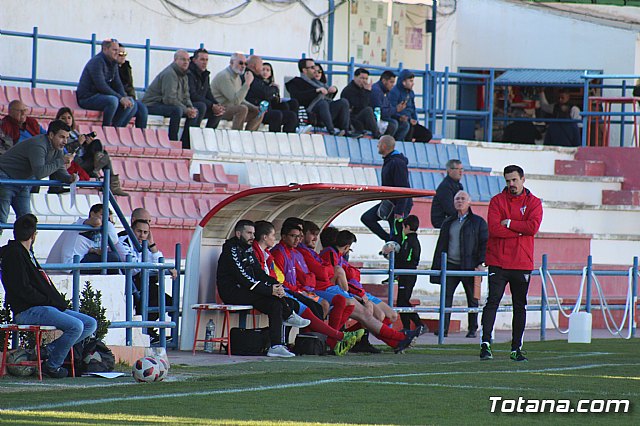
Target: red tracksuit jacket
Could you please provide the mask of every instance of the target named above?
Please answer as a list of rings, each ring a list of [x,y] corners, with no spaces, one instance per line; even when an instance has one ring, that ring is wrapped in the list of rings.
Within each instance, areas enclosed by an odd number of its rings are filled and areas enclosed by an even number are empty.
[[[486,264],[490,266],[496,266],[504,269],[527,270],[534,270],[534,235],[538,232],[543,216],[542,202],[526,188],[519,196],[512,196],[505,187],[502,193],[496,195],[490,200],[488,215],[489,236],[487,245]],[[509,228],[504,227],[500,222],[505,219],[512,219]]]

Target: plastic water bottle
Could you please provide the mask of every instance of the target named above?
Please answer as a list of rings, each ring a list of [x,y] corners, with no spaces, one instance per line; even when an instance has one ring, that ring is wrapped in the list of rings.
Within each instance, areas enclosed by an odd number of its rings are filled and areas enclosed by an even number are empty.
[[[265,100],[264,100],[260,102],[259,107],[259,114],[263,114],[264,113],[268,110],[269,106],[269,102]]]
[[[379,107],[375,107],[374,110],[374,114],[377,122],[379,123],[381,119],[381,108]]]
[[[206,326],[205,339],[206,340],[204,344],[204,351],[208,353],[213,353],[214,351],[214,346],[213,342],[209,341],[215,337],[215,324],[212,319],[210,319]]]

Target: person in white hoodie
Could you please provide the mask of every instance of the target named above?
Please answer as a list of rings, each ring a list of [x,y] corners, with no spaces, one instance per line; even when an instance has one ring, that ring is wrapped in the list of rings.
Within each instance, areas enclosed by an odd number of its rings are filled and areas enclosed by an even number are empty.
[[[54,244],[47,259],[47,263],[73,263],[73,257],[76,255],[80,256],[80,263],[86,263],[101,262],[101,255],[103,204],[95,204],[90,209],[88,218],[80,218],[73,224],[78,225],[88,225],[94,227],[96,230],[83,231],[67,230],[63,231]],[[117,233],[113,223],[107,222],[107,232],[110,240],[114,243],[118,241]],[[117,252],[109,251],[107,255],[107,261],[112,262],[116,262],[120,261]],[[93,270],[81,270],[81,273],[91,274],[100,272]],[[118,274],[121,272],[117,269],[109,269],[108,274]]]

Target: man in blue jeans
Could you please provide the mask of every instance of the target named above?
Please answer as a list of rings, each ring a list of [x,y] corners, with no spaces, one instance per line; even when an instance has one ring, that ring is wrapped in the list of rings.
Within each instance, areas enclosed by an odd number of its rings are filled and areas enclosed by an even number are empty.
[[[102,41],[102,51],[89,60],[84,68],[79,81],[76,93],[78,103],[83,109],[103,111],[103,126],[125,127],[135,114],[137,128],[146,128],[148,111],[145,106],[140,102],[126,95],[125,90],[120,78],[117,60],[119,52],[119,42],[113,38]]]
[[[396,219],[400,219],[406,217],[411,211],[413,204],[412,198],[400,198],[402,199],[386,200],[376,205],[364,213],[361,217],[361,222],[375,234],[384,241],[391,241],[394,236],[389,233],[394,231],[394,223]],[[389,135],[383,135],[378,142],[378,152],[383,158],[383,164],[381,172],[381,185],[384,186],[410,188],[408,169],[408,159],[401,153],[395,149],[395,139]],[[383,229],[378,221],[385,220],[389,221],[390,232]]]
[[[62,365],[72,346],[93,334],[98,326],[94,318],[67,308],[67,302],[57,290],[48,276],[40,266],[33,253],[32,249],[37,233],[37,218],[31,214],[26,214],[17,219],[14,224],[14,240],[10,240],[7,245],[0,248],[2,271],[2,282],[5,289],[6,299],[12,310],[15,323],[22,324],[54,326],[63,333],[59,338],[47,345],[42,356],[44,360],[42,373],[53,378],[66,378],[69,372]]]

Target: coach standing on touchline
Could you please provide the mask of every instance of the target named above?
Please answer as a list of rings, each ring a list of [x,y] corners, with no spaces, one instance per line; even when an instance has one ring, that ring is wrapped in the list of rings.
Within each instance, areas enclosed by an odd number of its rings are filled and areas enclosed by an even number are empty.
[[[538,232],[543,216],[542,202],[524,187],[525,178],[523,169],[515,164],[505,167],[503,174],[506,182],[506,188],[492,198],[489,205],[488,218],[489,235],[486,258],[489,275],[489,293],[482,317],[483,334],[482,338],[480,358],[486,360],[493,358],[490,343],[497,310],[507,284],[509,283],[512,296],[513,309],[511,355],[513,361],[528,361],[521,351],[522,339],[526,322],[526,313],[527,295],[531,272],[534,266],[533,260],[534,250],[534,235]]]

